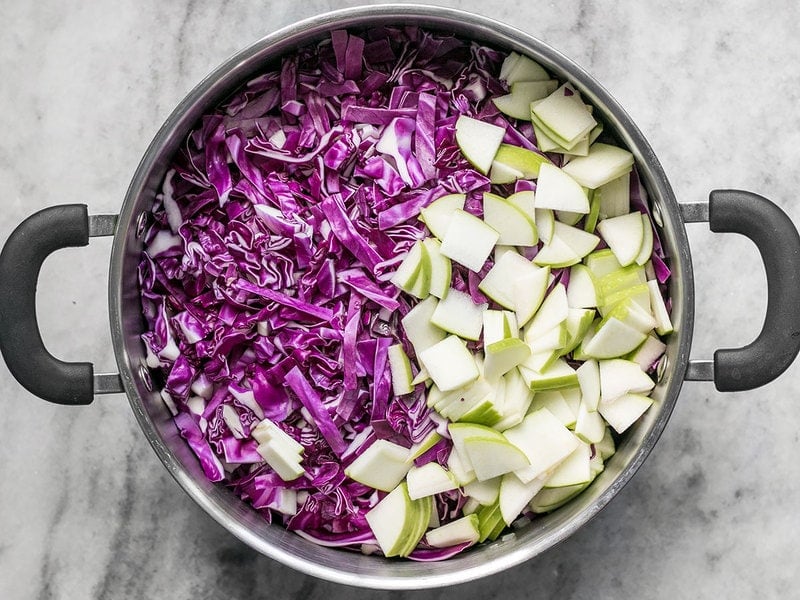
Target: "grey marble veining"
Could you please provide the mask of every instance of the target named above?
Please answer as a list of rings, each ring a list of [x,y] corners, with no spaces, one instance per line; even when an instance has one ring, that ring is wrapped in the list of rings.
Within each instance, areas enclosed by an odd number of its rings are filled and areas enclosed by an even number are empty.
[[[796,596],[800,583],[796,562],[800,525],[799,428],[796,393],[800,370],[796,364],[778,381],[752,393],[720,394],[710,384],[686,383],[674,414],[654,452],[631,482],[600,515],[563,544],[505,574],[449,589],[397,594],[354,590],[301,575],[250,551],[209,518],[174,483],[143,438],[123,396],[100,397],[91,406],[73,409],[46,405],[23,392],[0,365],[0,598],[304,598],[561,598],[786,598]],[[117,211],[132,173],[159,125],[194,84],[236,50],[283,25],[330,9],[367,2],[228,1],[224,3],[136,1],[0,2],[0,241],[27,215],[50,204],[84,202],[95,213]],[[795,34],[800,8],[796,2],[722,1],[591,2],[578,0],[526,3],[469,0],[440,3],[486,14],[544,39],[590,71],[617,97],[649,139],[680,200],[697,200],[716,187],[741,187],[772,197],[800,224],[797,191],[800,187],[800,38]],[[759,257],[749,241],[709,233],[704,225],[689,226],[697,285],[696,328],[692,354],[706,359],[717,347],[746,344],[759,332],[766,298]],[[114,370],[106,304],[109,240],[93,240],[89,248],[60,252],[45,263],[37,302],[44,338],[53,353],[68,359],[93,361],[99,371]]]

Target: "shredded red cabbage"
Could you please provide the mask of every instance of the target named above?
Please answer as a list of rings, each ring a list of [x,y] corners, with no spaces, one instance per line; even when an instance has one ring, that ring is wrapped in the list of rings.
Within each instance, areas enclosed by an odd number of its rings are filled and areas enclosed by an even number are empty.
[[[505,118],[489,99],[509,91],[497,76],[504,54],[489,47],[412,27],[385,27],[357,34],[335,30],[329,39],[284,58],[279,69],[254,78],[198,123],[176,156],[153,206],[139,271],[148,365],[160,376],[163,397],[209,480],[226,484],[264,516],[320,544],[362,550],[377,543],[364,516],[385,494],[345,477],[344,469],[378,437],[408,447],[441,426],[426,405],[424,384],[406,397],[393,397],[388,366],[388,347],[398,342],[414,352],[398,323],[415,302],[387,281],[407,249],[427,232],[417,217],[421,209],[447,193],[467,193],[465,210],[481,216],[481,194],[492,189],[488,179],[471,168],[455,144],[455,120],[463,114],[504,126],[507,143],[535,149],[532,125]],[[286,483],[262,458],[250,432],[266,417],[303,446],[303,476]],[[433,496],[441,524],[460,518],[465,498],[458,490]],[[477,286],[490,264],[478,275],[454,264],[452,286],[469,293],[476,302],[488,302]],[[408,557],[413,560],[441,560],[464,550],[468,543],[441,550],[421,545]],[[445,466],[452,446],[446,437],[415,460],[418,466],[434,460]],[[658,238],[653,262],[661,284],[670,276]],[[632,178],[631,202],[647,210],[643,187]],[[534,183],[522,181],[493,190],[503,193],[535,188]],[[556,274],[565,283],[568,269]]]

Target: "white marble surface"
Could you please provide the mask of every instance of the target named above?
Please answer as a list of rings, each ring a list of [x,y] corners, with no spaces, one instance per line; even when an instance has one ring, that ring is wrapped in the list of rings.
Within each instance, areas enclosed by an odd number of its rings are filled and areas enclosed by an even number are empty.
[[[448,590],[395,594],[399,597],[515,598],[520,597],[587,598],[771,598],[796,596],[800,581],[796,558],[800,532],[797,393],[800,369],[796,364],[777,382],[751,393],[721,394],[709,384],[687,383],[660,443],[635,478],[601,514],[565,543],[505,574]],[[102,397],[88,407],[72,409],[47,405],[20,389],[2,365],[0,369],[0,598],[318,598],[389,597],[388,593],[362,592],[305,577],[250,551],[210,519],[173,482],[140,433],[124,396]],[[49,204],[84,202],[93,213],[116,212],[138,161],[163,119],[201,77],[239,48],[292,21],[356,2],[231,0],[223,3],[147,0],[0,2],[0,241],[27,215]],[[444,2],[506,21],[547,41],[588,69],[621,101],[653,145],[681,201],[702,199],[714,187],[742,187],[772,197],[800,224],[798,150],[800,139],[800,39],[796,34],[800,5],[791,0],[765,4],[757,0],[624,2],[467,0]],[[716,347],[747,343],[758,331],[765,302],[764,278],[756,252],[748,241],[710,234],[702,224],[689,227],[697,279],[697,321],[693,355],[707,358]],[[114,369],[106,304],[108,240],[94,240],[88,249],[63,251],[46,262],[37,303],[46,343],[59,357],[92,360],[100,371]]]

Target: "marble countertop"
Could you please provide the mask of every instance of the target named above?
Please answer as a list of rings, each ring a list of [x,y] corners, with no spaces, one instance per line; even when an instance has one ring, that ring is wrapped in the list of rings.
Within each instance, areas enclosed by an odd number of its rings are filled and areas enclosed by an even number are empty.
[[[524,597],[581,598],[790,597],[800,588],[800,573],[795,566],[800,530],[797,396],[800,366],[794,365],[776,382],[750,393],[722,394],[709,383],[686,383],[661,441],[632,481],[596,518],[560,546],[504,574],[450,589],[394,594],[398,597],[479,599]],[[101,397],[86,408],[51,407],[20,389],[3,364],[0,368],[0,443],[0,598],[319,598],[390,597],[389,593],[354,590],[299,574],[249,550],[208,517],[172,480],[144,439],[123,395]],[[91,213],[118,212],[131,175],[160,124],[196,82],[235,51],[286,24],[334,8],[367,2],[232,0],[222,3],[140,1],[20,2],[0,1],[0,241],[28,214],[52,204],[87,203]],[[550,43],[595,75],[628,111],[650,141],[681,201],[701,200],[718,187],[748,188],[774,199],[799,224],[800,40],[796,34],[800,4],[787,0],[764,5],[756,0],[560,2],[511,3],[500,0],[465,0],[440,3],[477,12],[514,25]],[[710,233],[705,225],[688,226],[696,274],[697,302],[693,357],[708,359],[716,348],[744,345],[758,334],[766,301],[765,279],[756,249],[744,239]],[[68,360],[93,360],[98,371],[116,370],[108,327],[106,287],[110,241],[100,238],[84,249],[59,252],[43,268],[37,304],[45,342],[53,353]]]

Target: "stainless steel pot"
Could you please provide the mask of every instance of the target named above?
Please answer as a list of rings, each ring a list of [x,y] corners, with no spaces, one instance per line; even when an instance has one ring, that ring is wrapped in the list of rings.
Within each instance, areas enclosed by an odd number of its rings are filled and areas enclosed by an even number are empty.
[[[151,143],[133,178],[119,215],[88,215],[85,205],[54,206],[31,216],[12,233],[0,256],[0,348],[12,374],[31,392],[51,402],[76,405],[90,403],[97,394],[125,392],[141,428],[162,462],[182,487],[209,515],[254,549],[300,571],[332,581],[371,588],[404,589],[452,585],[494,574],[534,557],[572,534],[602,509],[630,479],[653,448],[669,418],[684,380],[713,380],[718,390],[745,390],[770,382],[788,367],[800,349],[800,235],[787,216],[768,200],[747,192],[729,190],[712,192],[708,201],[678,204],[658,160],[643,135],[613,98],[579,66],[539,40],[503,24],[468,13],[430,6],[388,5],[343,10],[298,23],[266,37],[233,57],[202,81],[173,112]],[[337,28],[362,29],[379,25],[403,23],[450,32],[504,49],[528,54],[562,79],[570,80],[596,109],[609,132],[634,153],[673,272],[670,290],[675,331],[669,338],[666,359],[653,395],[657,402],[644,418],[623,436],[605,470],[584,493],[560,509],[503,538],[437,564],[382,559],[319,546],[264,520],[224,487],[210,483],[176,429],[151,380],[140,338],[144,328],[136,276],[146,218],[172,156],[197,119],[241,84],[298,47],[318,41]],[[763,331],[753,343],[741,349],[717,350],[713,360],[689,360],[695,301],[690,251],[684,223],[707,220],[712,230],[738,232],[753,239],[761,251],[767,273],[768,303]],[[114,236],[108,290],[113,345],[120,374],[95,374],[91,363],[64,363],[48,353],[42,342],[35,315],[35,294],[41,261],[58,248],[86,245],[91,236]]]

